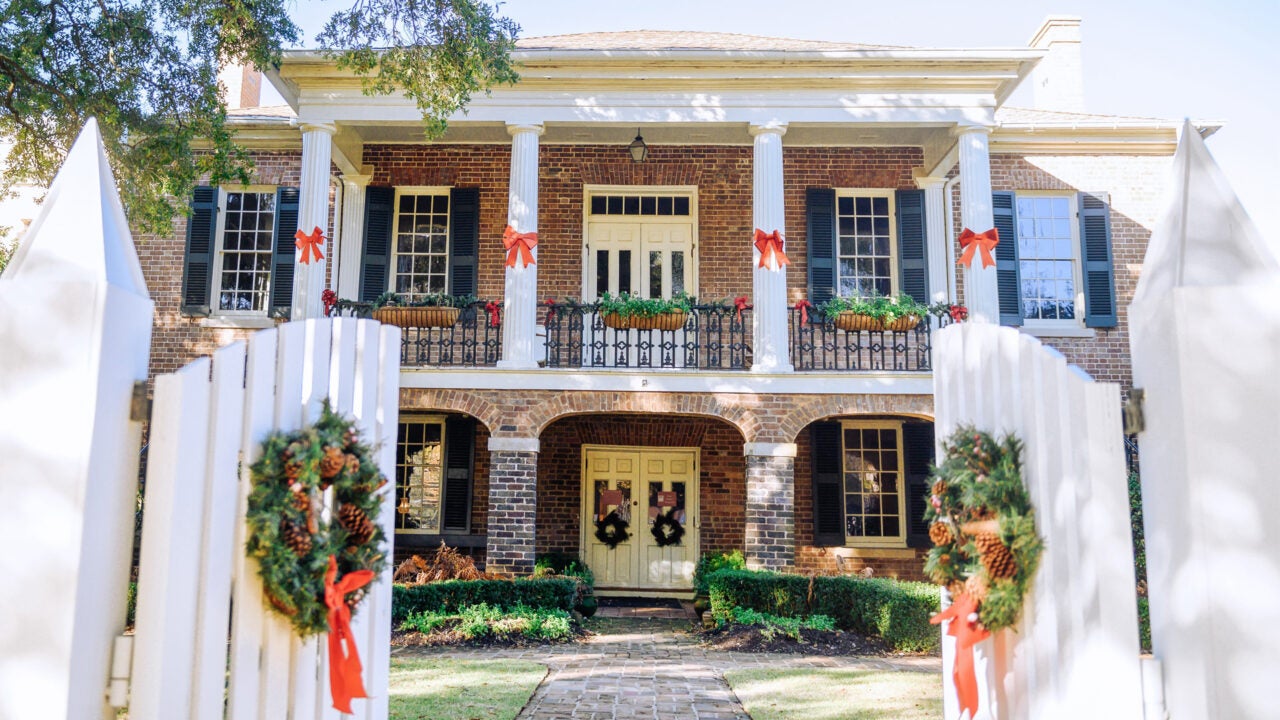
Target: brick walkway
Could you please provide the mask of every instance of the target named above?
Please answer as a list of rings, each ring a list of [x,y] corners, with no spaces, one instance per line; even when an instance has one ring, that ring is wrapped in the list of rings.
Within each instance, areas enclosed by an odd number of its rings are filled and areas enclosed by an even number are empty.
[[[644,617],[643,607],[624,618],[612,618],[593,623],[597,634],[584,643],[523,649],[473,650],[422,648],[397,648],[394,653],[475,659],[486,658],[525,659],[548,665],[549,673],[518,718],[532,720],[750,720],[722,676],[727,669],[762,667],[777,668],[813,667],[911,671],[940,673],[942,664],[938,658],[896,658],[807,656],[790,654],[721,652],[702,648],[688,632],[689,620]]]

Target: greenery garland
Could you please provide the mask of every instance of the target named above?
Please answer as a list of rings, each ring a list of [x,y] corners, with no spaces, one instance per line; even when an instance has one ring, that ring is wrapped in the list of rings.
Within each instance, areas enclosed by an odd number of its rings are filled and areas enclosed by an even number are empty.
[[[597,521],[595,536],[599,541],[607,545],[612,549],[629,538],[628,529],[630,524],[622,519],[616,511],[610,511],[605,518]]]
[[[658,546],[662,547],[679,544],[686,531],[682,525],[674,518],[674,509],[665,513],[661,513],[655,518],[651,532]]]
[[[385,563],[384,534],[377,522],[383,499],[378,491],[388,483],[375,463],[373,449],[361,442],[352,422],[332,412],[326,400],[319,420],[313,425],[291,433],[273,433],[263,442],[261,458],[251,466],[252,486],[248,500],[246,549],[251,557],[257,559],[265,597],[274,609],[289,619],[300,637],[328,631],[327,609],[324,603],[325,575],[330,555],[337,557],[338,578],[360,569],[380,573]],[[358,589],[345,599],[353,612],[365,593]],[[323,513],[327,502],[330,512]]]
[[[925,572],[934,582],[948,588],[954,596],[965,592],[979,602],[979,619],[989,631],[1015,626],[1025,597],[1037,568],[1044,545],[1036,530],[1034,511],[1021,477],[1021,442],[1011,435],[998,442],[990,435],[967,425],[958,429],[944,444],[944,459],[931,476],[931,498],[925,514],[934,546],[926,557]]]

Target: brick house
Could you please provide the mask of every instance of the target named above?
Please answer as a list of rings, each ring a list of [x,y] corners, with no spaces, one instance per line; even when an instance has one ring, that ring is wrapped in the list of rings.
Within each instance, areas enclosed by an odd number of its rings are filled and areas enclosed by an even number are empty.
[[[146,237],[139,250],[157,310],[152,369],[161,373],[283,317],[316,317],[322,288],[368,303],[384,292],[474,294],[481,299],[451,327],[404,330],[397,496],[397,555],[446,543],[467,549],[491,569],[528,574],[538,553],[581,553],[604,591],[684,593],[700,553],[742,548],[752,567],[820,572],[871,567],[878,576],[918,577],[928,534],[921,521],[935,445],[929,345],[936,319],[907,332],[842,331],[807,314],[800,302],[871,291],[966,303],[979,314],[1040,337],[1095,377],[1129,385],[1127,311],[1176,140],[1177,122],[1083,113],[1078,19],[1049,18],[1025,49],[920,49],[698,33],[628,31],[520,40],[521,83],[475,99],[438,141],[424,142],[417,110],[404,97],[364,97],[357,81],[317,54],[292,51],[268,78],[290,105],[258,108],[252,72],[233,87],[233,125],[257,163],[254,185],[196,189],[191,216],[169,237]],[[605,292],[667,297],[684,290],[700,303],[677,330],[612,329],[587,304]],[[956,269],[961,228],[1000,229],[995,269]],[[789,267],[760,267],[751,240],[755,229],[782,230]],[[505,226],[537,234],[536,265],[507,267],[503,235]],[[326,228],[326,262],[295,265],[294,230]],[[628,521],[629,538],[614,548],[596,538],[597,522],[615,517]],[[670,517],[686,531],[680,543],[661,547],[649,530],[657,517]],[[1034,109],[1008,108],[1005,99],[1024,82],[1034,85]]]

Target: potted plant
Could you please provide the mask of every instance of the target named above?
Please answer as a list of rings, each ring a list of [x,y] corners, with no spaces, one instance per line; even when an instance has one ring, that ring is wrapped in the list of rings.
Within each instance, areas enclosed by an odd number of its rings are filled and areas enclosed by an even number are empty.
[[[872,299],[867,299],[855,297],[833,297],[821,306],[821,311],[825,319],[834,323],[835,327],[846,332],[865,331],[878,331],[882,329],[881,320],[881,312]]]
[[[907,295],[900,295],[896,298],[880,298],[880,316],[884,330],[895,332],[906,332],[915,328],[929,311],[928,307]]]
[[[463,308],[471,305],[478,300],[472,296],[455,296],[441,293],[422,295],[410,301],[395,293],[383,293],[375,302],[372,317],[380,322],[406,328],[441,327],[450,327],[455,324]]]
[[[673,331],[682,329],[693,304],[693,299],[684,293],[678,293],[670,299],[632,297],[628,292],[615,296],[606,292],[597,303],[597,308],[606,327],[618,329],[657,330]]]

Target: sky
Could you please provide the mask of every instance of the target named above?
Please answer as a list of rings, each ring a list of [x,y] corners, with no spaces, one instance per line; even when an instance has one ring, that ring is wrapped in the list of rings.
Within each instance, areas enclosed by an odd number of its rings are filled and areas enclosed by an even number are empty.
[[[584,32],[628,30],[701,30],[808,39],[931,47],[1024,47],[1047,15],[1075,15],[1082,18],[1085,107],[1087,112],[1164,118],[1223,121],[1225,125],[1207,143],[1264,236],[1280,244],[1280,203],[1269,188],[1280,165],[1280,0],[1159,0],[894,0],[886,3],[861,0],[591,0],[508,0],[500,11],[521,25],[521,37]],[[314,39],[328,14],[345,7],[350,0],[304,0],[296,9],[306,37]],[[1008,104],[1030,106],[1030,94],[1018,92]]]

